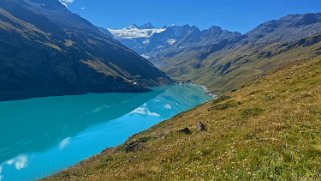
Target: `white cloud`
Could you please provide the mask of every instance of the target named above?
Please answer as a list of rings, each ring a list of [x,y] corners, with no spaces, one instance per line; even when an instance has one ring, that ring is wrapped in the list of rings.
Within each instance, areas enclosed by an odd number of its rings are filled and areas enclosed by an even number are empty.
[[[21,169],[25,168],[28,160],[27,156],[21,155],[22,156],[18,156],[16,159],[15,167],[17,170],[21,170]]]
[[[28,158],[26,155],[21,155],[17,156],[17,157],[7,161],[6,162],[7,165],[14,165],[16,169],[16,170],[20,170],[26,167],[27,166]]]
[[[3,168],[4,167],[0,166],[0,181],[3,180],[4,176],[3,178],[2,172]]]
[[[170,110],[168,109],[172,109],[172,106],[170,104],[166,104],[165,103],[164,108]]]
[[[140,107],[131,112],[131,114],[138,114],[151,116],[160,117],[160,116],[159,114],[154,112],[150,112],[147,108],[143,107]]]
[[[60,2],[61,3],[66,6],[69,4],[73,3],[75,1],[73,0],[59,0]]]
[[[59,143],[59,149],[61,150],[65,148],[70,142],[70,138],[69,137],[64,139]]]
[[[86,7],[82,7],[79,9],[84,10],[86,9]]]
[[[6,163],[8,165],[12,165],[14,163],[14,159],[10,159],[12,160],[7,160]]]

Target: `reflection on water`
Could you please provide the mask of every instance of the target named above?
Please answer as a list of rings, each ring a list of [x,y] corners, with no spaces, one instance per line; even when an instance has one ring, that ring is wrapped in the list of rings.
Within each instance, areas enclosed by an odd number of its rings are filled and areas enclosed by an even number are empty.
[[[49,175],[74,164],[93,155],[98,153],[105,148],[118,145],[122,143],[130,136],[150,127],[181,112],[200,104],[210,99],[200,87],[188,85],[187,86],[175,85],[170,87],[159,88],[151,92],[130,94],[119,93],[97,94],[91,94],[76,96],[69,96],[40,98],[18,101],[0,102],[0,180],[31,180]]]

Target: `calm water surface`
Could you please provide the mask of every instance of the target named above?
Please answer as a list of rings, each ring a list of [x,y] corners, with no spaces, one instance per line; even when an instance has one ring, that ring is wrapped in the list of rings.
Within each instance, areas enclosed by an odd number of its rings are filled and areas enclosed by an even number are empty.
[[[127,94],[123,93],[90,94],[75,96],[67,96],[29,99],[27,100],[0,102],[0,181],[23,180],[32,180],[50,175],[58,171],[69,167],[89,157],[99,153],[106,148],[121,144],[125,141],[132,135],[148,128],[183,111],[190,109],[211,99],[200,86],[188,85],[174,85],[166,87],[159,88],[151,92]]]

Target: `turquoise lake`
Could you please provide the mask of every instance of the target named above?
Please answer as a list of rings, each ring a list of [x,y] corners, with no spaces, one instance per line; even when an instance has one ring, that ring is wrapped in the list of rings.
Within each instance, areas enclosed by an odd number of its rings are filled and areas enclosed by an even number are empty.
[[[125,142],[128,138],[134,134],[147,129],[160,122],[203,103],[213,98],[206,94],[201,86],[189,85],[173,85],[166,87],[158,88],[153,91],[145,93],[119,93],[91,94],[72,96],[65,96],[41,98],[37,98],[25,100],[0,102],[0,181],[26,181],[38,179],[47,176],[76,164],[81,161],[94,155],[98,154],[106,148],[116,146]]]

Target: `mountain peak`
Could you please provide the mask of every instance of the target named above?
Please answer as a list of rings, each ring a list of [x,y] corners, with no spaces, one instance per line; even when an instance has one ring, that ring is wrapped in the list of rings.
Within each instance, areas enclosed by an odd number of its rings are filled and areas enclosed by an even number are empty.
[[[153,24],[149,22],[139,27],[139,29],[155,29],[155,25],[154,27]]]
[[[218,26],[212,26],[208,29],[211,31],[218,31],[218,32],[222,31],[222,28]]]
[[[126,29],[139,29],[139,27],[135,24],[133,24],[131,25]]]

